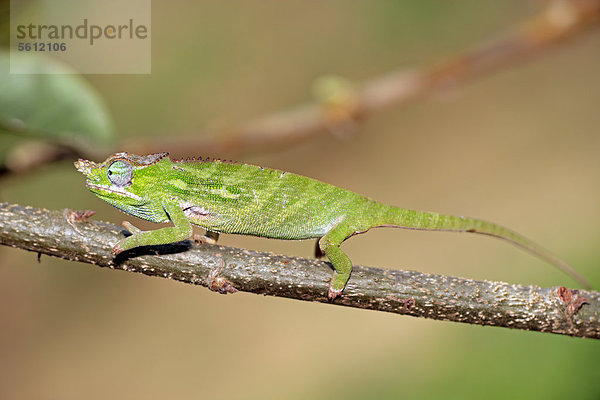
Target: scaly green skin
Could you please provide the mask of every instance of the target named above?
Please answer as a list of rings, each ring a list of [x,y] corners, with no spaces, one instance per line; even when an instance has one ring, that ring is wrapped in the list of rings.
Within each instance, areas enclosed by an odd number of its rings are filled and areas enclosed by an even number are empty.
[[[231,233],[294,240],[317,238],[320,250],[328,257],[334,269],[328,295],[331,300],[340,295],[350,276],[352,265],[350,259],[340,248],[341,243],[349,237],[375,227],[388,226],[415,229],[481,233],[505,239],[532,252],[570,274],[586,286],[587,282],[566,264],[520,235],[498,225],[480,220],[404,209],[386,205],[344,189],[309,178],[286,172],[250,165],[211,160],[171,161],[167,153],[139,156],[119,152],[100,164],[81,159],[74,164],[87,178],[87,187],[99,197],[128,214],[157,223],[172,222],[174,226],[150,231],[142,231],[128,224],[133,235],[120,241],[113,249],[114,254],[140,246],[165,244],[185,240],[192,236],[192,223],[204,228],[210,233]]]

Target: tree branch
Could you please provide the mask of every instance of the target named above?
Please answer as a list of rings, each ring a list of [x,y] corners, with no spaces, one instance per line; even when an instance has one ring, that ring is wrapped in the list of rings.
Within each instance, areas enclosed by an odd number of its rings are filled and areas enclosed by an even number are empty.
[[[85,220],[89,212],[51,211],[0,202],[0,244],[74,261],[176,280],[187,283],[201,285],[222,293],[242,291],[294,299],[327,303],[327,287],[332,271],[328,264],[321,261],[290,257],[213,245],[194,245],[188,241],[166,246],[154,246],[137,249],[115,259],[111,252],[112,246],[122,237],[125,229],[105,222]],[[600,293],[561,287],[543,288],[425,274],[413,271],[391,271],[367,267],[356,266],[349,283],[342,296],[335,300],[334,304],[435,319],[537,331],[600,339]]]

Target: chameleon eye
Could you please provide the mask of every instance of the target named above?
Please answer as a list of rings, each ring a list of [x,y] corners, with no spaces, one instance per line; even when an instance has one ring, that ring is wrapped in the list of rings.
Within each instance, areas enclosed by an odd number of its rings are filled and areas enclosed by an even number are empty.
[[[108,168],[107,174],[109,179],[111,183],[117,186],[123,187],[130,183],[132,178],[132,165],[124,160],[117,160],[112,163]]]

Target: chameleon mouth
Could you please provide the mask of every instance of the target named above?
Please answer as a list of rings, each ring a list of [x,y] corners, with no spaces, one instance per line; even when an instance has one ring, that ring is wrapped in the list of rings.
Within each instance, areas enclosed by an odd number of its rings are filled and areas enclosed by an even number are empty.
[[[106,192],[115,194],[126,197],[138,201],[142,201],[141,197],[127,191],[122,188],[113,186],[94,184],[87,180],[86,186],[91,190],[101,195]]]

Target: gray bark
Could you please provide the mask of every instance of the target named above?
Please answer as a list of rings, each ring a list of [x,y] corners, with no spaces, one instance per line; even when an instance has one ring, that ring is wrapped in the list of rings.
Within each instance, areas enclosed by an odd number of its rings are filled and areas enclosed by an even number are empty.
[[[326,262],[208,244],[196,244],[186,241],[170,245],[144,247],[113,257],[111,250],[115,243],[122,238],[126,230],[119,226],[99,221],[88,221],[69,210],[52,211],[0,202],[0,244],[79,262],[166,278],[203,286],[220,293],[232,293],[239,291],[327,303],[327,289],[332,270]],[[387,270],[369,267],[355,266],[349,283],[341,296],[333,304],[442,320],[537,331],[600,339],[600,292],[558,287],[544,288],[486,281],[482,281],[428,274],[413,271]]]

